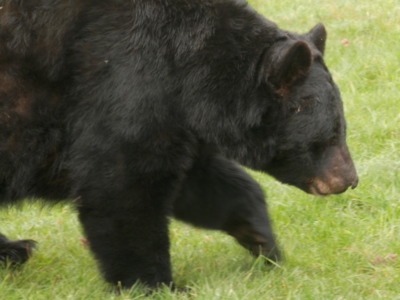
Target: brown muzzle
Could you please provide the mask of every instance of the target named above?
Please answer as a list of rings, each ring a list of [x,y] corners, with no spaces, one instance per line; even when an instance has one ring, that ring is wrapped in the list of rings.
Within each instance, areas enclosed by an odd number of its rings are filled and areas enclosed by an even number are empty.
[[[340,146],[335,147],[329,156],[328,162],[326,166],[319,175],[311,179],[309,185],[309,192],[312,194],[321,196],[331,194],[337,194],[342,193],[350,187],[355,188],[358,183],[358,178],[356,170],[347,146],[345,144]]]

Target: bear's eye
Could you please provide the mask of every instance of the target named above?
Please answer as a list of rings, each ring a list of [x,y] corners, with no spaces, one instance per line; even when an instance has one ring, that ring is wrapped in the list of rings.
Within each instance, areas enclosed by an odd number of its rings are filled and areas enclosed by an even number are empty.
[[[290,113],[293,114],[299,114],[297,113],[301,112],[302,108],[301,105],[298,105],[290,108]]]
[[[304,97],[289,109],[292,114],[297,114],[301,112],[302,111],[304,111],[313,106],[317,103],[321,103],[321,99],[317,96],[311,95],[313,96],[308,96]]]

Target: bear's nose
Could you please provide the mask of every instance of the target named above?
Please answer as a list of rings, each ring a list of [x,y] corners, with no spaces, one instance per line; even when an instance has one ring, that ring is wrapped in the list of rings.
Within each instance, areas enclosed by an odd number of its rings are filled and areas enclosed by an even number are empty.
[[[356,177],[352,183],[351,186],[352,189],[355,189],[358,185],[359,179],[357,175]]]

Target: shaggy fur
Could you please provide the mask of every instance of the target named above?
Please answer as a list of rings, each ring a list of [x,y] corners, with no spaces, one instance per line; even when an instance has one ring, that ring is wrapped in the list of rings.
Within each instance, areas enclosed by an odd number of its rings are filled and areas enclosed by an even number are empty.
[[[31,196],[52,200],[75,199],[81,223],[106,280],[128,287],[139,280],[152,287],[172,282],[167,229],[169,215],[198,226],[225,231],[255,255],[261,254],[276,261],[280,256],[266,211],[264,197],[260,187],[237,163],[270,173],[281,181],[318,195],[341,192],[357,184],[357,176],[345,142],[345,122],[339,93],[323,61],[326,33],[320,24],[304,35],[284,31],[258,14],[242,0],[119,0],[97,1],[69,0],[2,0],[0,14],[0,202],[6,204]],[[1,235],[0,244],[0,261],[25,262],[33,245],[30,241],[11,242]]]

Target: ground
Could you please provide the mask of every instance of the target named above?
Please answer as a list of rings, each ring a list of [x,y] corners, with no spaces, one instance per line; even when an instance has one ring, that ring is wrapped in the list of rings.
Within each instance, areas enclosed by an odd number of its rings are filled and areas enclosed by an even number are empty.
[[[152,295],[152,299],[385,299],[394,299],[399,296],[400,252],[400,205],[398,201],[400,194],[400,147],[398,87],[400,83],[400,28],[396,25],[400,17],[400,9],[396,1],[375,2],[367,0],[362,3],[341,0],[316,6],[314,1],[285,1],[278,2],[252,1],[264,14],[284,28],[303,32],[317,22],[323,21],[329,30],[326,60],[342,92],[348,124],[348,142],[359,172],[360,184],[358,188],[343,195],[320,199],[279,183],[264,174],[252,173],[266,190],[276,230],[286,254],[285,263],[271,270],[265,267],[261,261],[255,261],[227,236],[217,233],[199,230],[174,222],[171,228],[174,275],[178,284],[187,285],[192,289],[186,294],[176,294],[165,290]],[[80,239],[82,235],[75,217],[68,206],[45,208],[35,205],[21,210],[13,208],[0,211],[1,231],[14,238],[33,238],[40,242],[39,250],[29,263],[20,270],[14,271],[0,270],[0,289],[5,299],[117,299],[103,282],[87,249]],[[137,289],[123,299],[142,299],[144,290]]]

